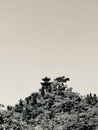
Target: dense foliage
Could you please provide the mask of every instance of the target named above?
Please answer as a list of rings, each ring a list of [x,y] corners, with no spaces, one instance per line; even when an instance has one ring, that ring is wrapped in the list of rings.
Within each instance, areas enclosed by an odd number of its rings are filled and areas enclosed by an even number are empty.
[[[33,93],[29,96],[25,98],[25,100],[20,99],[18,103],[13,107],[14,106],[7,106],[7,110],[1,111],[0,116],[0,130],[97,130],[98,128],[98,98],[95,93],[92,95],[91,93],[84,97],[75,92],[73,92],[71,86],[69,89],[67,86],[67,81],[69,81],[69,78],[65,78],[63,75],[62,77],[58,77],[52,81],[51,82],[49,77],[45,77],[41,83],[41,87],[39,90],[39,92]]]

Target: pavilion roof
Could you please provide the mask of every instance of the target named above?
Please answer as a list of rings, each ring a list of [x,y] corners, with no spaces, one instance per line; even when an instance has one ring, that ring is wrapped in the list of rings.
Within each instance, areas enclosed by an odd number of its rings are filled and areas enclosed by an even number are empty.
[[[41,80],[45,81],[43,82],[49,82],[50,80],[51,79],[47,77],[47,76]]]

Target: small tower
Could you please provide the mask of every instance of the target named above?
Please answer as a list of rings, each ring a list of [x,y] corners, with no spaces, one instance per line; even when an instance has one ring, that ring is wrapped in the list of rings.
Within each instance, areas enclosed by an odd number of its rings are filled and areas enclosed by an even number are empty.
[[[42,82],[41,83],[41,84],[46,91],[48,91],[49,88],[51,84],[50,80],[52,80],[46,76],[46,77],[42,79],[44,81]]]

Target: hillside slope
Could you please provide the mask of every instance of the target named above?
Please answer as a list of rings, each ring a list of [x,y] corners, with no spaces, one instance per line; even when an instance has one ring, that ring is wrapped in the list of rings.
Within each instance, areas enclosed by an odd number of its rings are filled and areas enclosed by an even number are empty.
[[[41,83],[41,87],[38,92],[32,94],[25,98],[25,100],[20,99],[18,103],[13,107],[14,106],[7,106],[7,110],[1,111],[0,116],[0,130],[97,130],[98,126],[98,98],[95,93],[92,95],[91,93],[84,97],[75,92],[73,92],[71,87],[67,89],[67,81],[69,81],[69,78],[66,78],[63,76],[59,77],[58,77],[52,81],[47,77],[43,78]]]

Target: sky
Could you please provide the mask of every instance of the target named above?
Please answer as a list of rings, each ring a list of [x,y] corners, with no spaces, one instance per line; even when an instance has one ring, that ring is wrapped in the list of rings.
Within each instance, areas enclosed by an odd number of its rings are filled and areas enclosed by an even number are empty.
[[[68,86],[73,87],[73,91],[79,92],[82,96],[91,92],[98,94],[98,0],[38,0],[4,0],[0,2],[0,103],[7,105],[13,105],[17,103],[21,97],[23,100],[25,97],[30,95],[33,92],[38,91],[41,86],[40,83],[42,78],[46,76],[50,77],[53,81],[54,77],[66,75],[65,76],[70,78],[70,83],[69,81]]]

